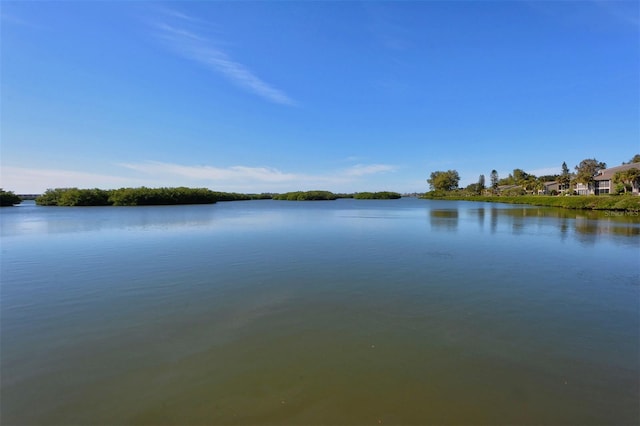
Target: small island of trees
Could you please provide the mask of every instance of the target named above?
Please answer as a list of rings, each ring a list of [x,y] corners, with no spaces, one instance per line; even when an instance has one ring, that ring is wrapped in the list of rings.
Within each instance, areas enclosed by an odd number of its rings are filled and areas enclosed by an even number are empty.
[[[215,192],[205,188],[188,188],[184,187],[166,188],[151,188],[141,187],[139,188],[123,188],[112,190],[67,188],[50,189],[35,199],[36,204],[44,206],[132,206],[155,205],[202,204],[212,204],[219,200]]]
[[[89,189],[82,189],[76,187],[62,188],[49,189],[39,196],[32,196],[38,206],[141,206],[164,205],[199,204],[212,204],[217,202],[272,199],[276,200],[297,201],[333,200],[340,198],[371,199],[396,199],[401,198],[401,194],[389,191],[373,192],[364,192],[352,194],[336,193],[324,190],[302,191],[289,192],[280,194],[276,193],[247,194],[215,191],[205,188],[172,187],[150,188],[146,187],[130,188],[123,188],[107,190],[95,188]],[[10,191],[0,190],[0,201],[2,206],[9,206],[21,203],[24,199]]]
[[[273,200],[300,201],[307,201],[330,200],[336,200],[340,196],[329,191],[319,190],[312,191],[307,191],[305,192],[301,191],[289,192],[281,194],[277,194],[273,196]]]
[[[379,192],[365,192],[355,193],[352,198],[359,199],[397,199],[401,198],[401,194],[396,192],[384,191]]]
[[[22,199],[11,191],[6,191],[2,189],[0,189],[0,207],[4,207],[13,206],[22,202]]]
[[[402,197],[400,193],[387,191],[375,192],[363,192],[352,194],[346,194],[340,193],[336,194],[329,191],[316,190],[314,191],[297,191],[273,195],[273,200],[302,201],[333,200],[341,198],[368,199],[398,199]]]

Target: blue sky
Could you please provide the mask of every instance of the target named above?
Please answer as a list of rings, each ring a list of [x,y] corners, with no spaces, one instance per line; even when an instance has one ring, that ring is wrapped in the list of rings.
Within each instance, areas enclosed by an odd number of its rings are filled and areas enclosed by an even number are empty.
[[[103,1],[1,2],[1,187],[20,193],[38,193],[53,187],[189,186],[241,192],[277,192],[318,189],[346,192],[374,190],[425,192],[430,172],[456,168],[463,187],[496,169],[503,178],[516,167],[537,175],[559,172],[563,160],[572,168],[586,157],[618,165],[640,152],[640,71],[639,6],[637,1],[535,1],[309,2],[191,2]]]

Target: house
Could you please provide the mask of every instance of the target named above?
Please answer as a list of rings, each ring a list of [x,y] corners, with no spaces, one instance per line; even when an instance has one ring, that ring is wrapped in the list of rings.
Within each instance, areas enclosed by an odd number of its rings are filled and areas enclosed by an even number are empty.
[[[580,195],[595,195],[615,193],[615,185],[613,181],[613,178],[616,173],[635,168],[640,170],[640,162],[636,163],[632,163],[601,170],[595,175],[593,183],[588,184],[580,183],[576,183],[575,191]],[[640,195],[640,184],[637,179],[631,183],[631,192],[635,195]]]
[[[539,194],[543,194],[547,195],[553,193],[554,190],[556,194],[560,192],[560,183],[557,181],[551,181],[549,182],[544,182],[543,185],[544,185],[543,189],[539,190]]]
[[[547,182],[543,182],[543,188],[538,190],[538,194],[550,195],[551,194],[562,194],[568,191],[571,192],[570,185],[565,183],[564,184],[557,181],[549,181]]]

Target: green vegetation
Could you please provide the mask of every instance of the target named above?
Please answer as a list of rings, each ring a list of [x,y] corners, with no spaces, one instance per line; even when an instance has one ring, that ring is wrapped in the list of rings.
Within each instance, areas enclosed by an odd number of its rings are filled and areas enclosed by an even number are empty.
[[[581,161],[579,165],[575,167],[576,172],[575,181],[581,183],[588,185],[594,183],[594,177],[598,171],[607,168],[606,163],[600,162],[594,158],[592,159],[586,159]]]
[[[352,198],[359,199],[397,199],[401,198],[401,194],[395,192],[385,191],[380,192],[362,192],[354,194]]]
[[[437,191],[449,191],[457,189],[460,178],[458,172],[455,170],[450,170],[446,171],[440,171],[432,172],[429,179],[427,180],[432,190]]]
[[[280,194],[274,195],[272,199],[276,200],[299,201],[333,200],[339,198],[339,196],[329,191],[314,190],[316,191],[307,191],[305,192],[301,191],[291,192]]]
[[[629,164],[636,163],[640,162],[640,154],[635,154],[630,160],[628,163],[624,163],[623,161],[623,164]]]
[[[195,189],[183,187],[171,188],[143,188],[123,188],[112,191],[110,195],[109,199],[113,205],[122,206],[149,205],[166,205],[189,204],[211,204],[217,201],[215,193],[205,188],[201,188]]]
[[[338,193],[338,194],[328,191],[316,190],[314,191],[301,191],[289,192],[281,194],[275,194],[271,197],[275,200],[298,201],[334,200],[341,198],[368,199],[396,199],[401,198],[401,194],[389,191],[373,192],[364,192],[352,194]]]
[[[494,168],[491,173],[491,189],[493,193],[497,193],[498,192],[499,180],[499,176],[496,170]]]
[[[65,188],[48,189],[45,193],[36,198],[36,204],[43,206],[131,206],[154,205],[201,204],[208,204],[217,202],[268,199],[296,201],[321,200],[334,200],[340,198],[380,199],[391,199],[402,198],[399,193],[386,191],[378,192],[365,192],[356,195],[352,194],[334,193],[322,190],[289,192],[281,194],[268,193],[252,194],[212,191],[205,188],[188,188],[184,187],[164,188],[153,188],[141,187],[139,188],[123,188],[111,190],[93,189]]]
[[[480,175],[477,183],[473,183],[467,186],[466,189],[469,192],[477,195],[481,195],[485,189],[486,188],[485,183],[485,179],[484,175]]]
[[[226,193],[217,193],[205,188],[196,189],[183,187],[169,188],[151,188],[141,187],[139,188],[123,188],[112,190],[65,188],[49,189],[36,199],[36,204],[46,206],[111,206],[171,205],[184,204],[208,204],[215,203],[220,195]]]
[[[568,167],[565,162],[563,162],[561,167],[562,171],[560,176],[559,176],[557,180],[559,184],[559,188],[562,190],[566,190],[570,188],[571,178],[571,176]]]
[[[592,193],[596,174],[607,167],[605,163],[592,158],[582,160],[575,168],[575,173],[571,174],[566,162],[562,163],[560,174],[537,177],[517,168],[505,178],[500,179],[496,170],[492,170],[490,176],[490,187],[485,189],[484,175],[480,175],[478,182],[469,185],[464,189],[457,188],[458,174],[455,170],[433,172],[427,180],[432,190],[421,197],[432,199],[466,200],[526,204],[574,209],[611,210],[640,210],[640,197],[630,195],[640,183],[640,169],[633,167],[626,170],[619,171],[612,176],[611,194],[587,195],[576,195],[575,185],[580,184],[588,185]],[[640,162],[640,154],[636,154],[631,159],[628,164]]]
[[[632,186],[632,182],[640,180],[640,170],[637,168],[633,168],[622,171],[616,172],[613,177],[613,183],[616,184],[615,193],[627,193],[627,191],[631,191]]]
[[[0,207],[4,207],[13,206],[22,202],[22,199],[11,191],[6,191],[0,188]]]
[[[44,206],[101,206],[112,205],[113,203],[109,201],[109,192],[104,190],[96,189],[61,188],[60,188],[49,189],[43,194],[36,198],[36,204]]]
[[[551,207],[558,207],[572,209],[635,211],[640,210],[640,197],[631,195],[610,195],[560,196],[527,195],[517,196],[479,196],[471,194],[465,191],[457,191],[445,193],[432,191],[424,195],[423,198],[432,199],[462,200],[469,201],[490,202],[514,204],[524,204]]]

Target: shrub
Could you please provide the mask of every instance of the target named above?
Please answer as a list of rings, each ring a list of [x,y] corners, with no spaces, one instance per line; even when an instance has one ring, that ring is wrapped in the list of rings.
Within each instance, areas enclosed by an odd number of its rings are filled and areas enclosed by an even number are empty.
[[[18,204],[22,203],[22,199],[11,191],[6,191],[2,189],[0,189],[0,207],[12,206]]]
[[[277,200],[298,201],[304,201],[327,200],[334,200],[338,198],[336,195],[328,191],[321,191],[317,190],[315,191],[308,191],[304,192],[300,191],[290,192],[282,194],[274,195],[273,199]]]
[[[65,188],[49,189],[35,200],[38,205],[51,206],[101,206],[112,205],[121,206],[154,205],[197,204],[207,204],[216,202],[216,193],[205,188],[198,188],[194,189],[185,187],[169,188],[151,188],[142,187],[138,188],[123,188],[112,190]]]
[[[500,195],[503,196],[520,196],[525,195],[525,191],[523,188],[519,187],[517,188],[513,188],[507,189],[502,191]]]
[[[401,198],[401,194],[395,192],[385,191],[380,192],[363,192],[354,194],[353,198],[358,199],[397,199]]]

